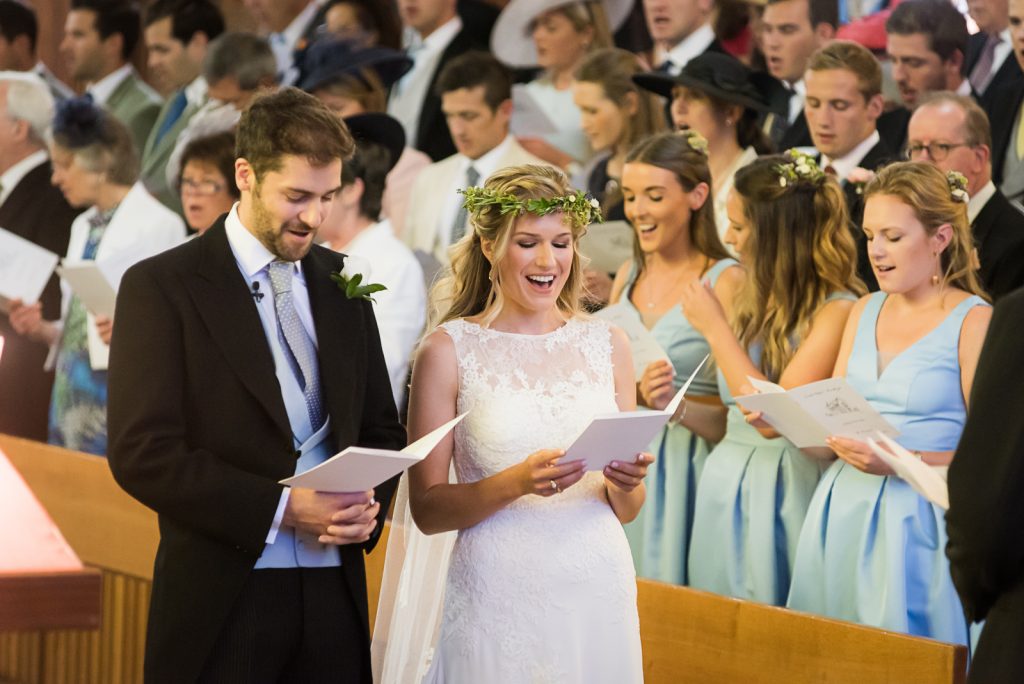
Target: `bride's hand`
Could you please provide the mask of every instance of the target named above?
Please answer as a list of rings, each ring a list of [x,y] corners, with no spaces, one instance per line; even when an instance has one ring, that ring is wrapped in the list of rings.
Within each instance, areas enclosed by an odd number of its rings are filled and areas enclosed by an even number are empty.
[[[566,454],[563,450],[548,449],[535,452],[529,456],[518,466],[522,491],[523,495],[532,494],[543,496],[550,496],[561,492],[578,482],[585,473],[585,460],[577,460],[564,463],[557,462]]]
[[[646,476],[648,467],[656,459],[649,453],[639,453],[635,462],[629,463],[618,461],[611,464],[604,469],[604,475],[609,483],[626,493],[630,492],[638,486]]]

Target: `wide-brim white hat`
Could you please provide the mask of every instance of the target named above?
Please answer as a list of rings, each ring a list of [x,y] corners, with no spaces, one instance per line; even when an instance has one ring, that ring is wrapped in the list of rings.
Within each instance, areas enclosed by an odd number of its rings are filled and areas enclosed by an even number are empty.
[[[505,64],[514,67],[536,67],[538,59],[534,42],[530,35],[530,25],[538,16],[547,11],[568,5],[575,4],[584,0],[511,0],[500,14],[493,28],[491,36],[491,48],[496,57]],[[633,8],[634,0],[601,0],[608,22],[610,31],[614,33],[625,21]]]

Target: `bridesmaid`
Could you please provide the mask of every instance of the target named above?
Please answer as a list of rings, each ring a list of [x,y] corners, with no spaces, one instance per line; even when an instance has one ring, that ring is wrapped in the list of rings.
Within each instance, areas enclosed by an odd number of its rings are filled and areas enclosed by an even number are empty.
[[[966,419],[966,405],[990,315],[974,267],[963,177],[948,178],[927,163],[905,162],[886,167],[867,185],[864,225],[870,259],[882,290],[861,299],[850,314],[834,375],[843,376],[900,432],[897,441],[931,465],[949,465]],[[836,459],[824,474],[811,503],[799,542],[789,607],[910,634],[963,644],[967,642],[967,627],[943,551],[947,542],[943,510],[919,496],[861,441],[833,436],[829,441]]]
[[[634,310],[672,360],[649,364],[637,386],[639,404],[662,411],[686,377],[710,351],[706,341],[687,320],[680,306],[683,286],[706,278],[728,308],[743,280],[742,268],[729,257],[719,238],[714,219],[706,142],[698,133],[688,132],[659,134],[641,142],[628,153],[623,169],[623,191],[625,214],[635,230],[635,259],[621,266],[613,286],[612,303],[620,300]],[[687,584],[686,564],[695,488],[704,461],[712,446],[724,433],[725,410],[717,396],[714,373],[708,364],[690,387],[691,404],[685,424],[669,424],[649,448],[657,457],[647,476],[648,498],[639,518],[626,527],[639,575],[676,584]]]
[[[710,344],[718,369],[719,392],[729,409],[725,438],[708,456],[697,491],[689,563],[690,583],[694,587],[780,606],[786,599],[798,534],[820,473],[819,464],[758,421],[748,423],[733,397],[753,392],[746,377],[772,380],[787,389],[831,376],[847,316],[863,286],[855,276],[855,250],[842,189],[808,157],[791,149],[786,155],[762,157],[737,172],[733,193],[728,202],[729,227],[725,239],[737,252],[749,275],[729,316],[710,289],[699,284],[688,285],[683,296],[684,314]]]

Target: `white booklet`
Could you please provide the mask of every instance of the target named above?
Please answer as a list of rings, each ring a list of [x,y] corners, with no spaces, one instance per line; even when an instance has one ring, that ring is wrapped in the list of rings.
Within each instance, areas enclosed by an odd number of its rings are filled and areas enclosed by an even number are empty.
[[[626,303],[619,303],[599,310],[594,315],[619,327],[627,334],[630,344],[636,380],[640,380],[647,366],[654,361],[663,360],[669,360],[667,353],[657,341],[652,333],[644,325],[638,312]]]
[[[897,476],[906,481],[913,489],[927,500],[946,510],[949,508],[949,496],[947,480],[948,466],[932,466],[926,463],[883,433],[876,433],[877,441],[869,436],[867,442],[874,452],[894,470]]]
[[[842,378],[830,378],[787,390],[773,383],[748,377],[748,380],[759,393],[736,397],[736,402],[748,410],[761,412],[765,421],[799,448],[827,447],[826,438],[831,435],[864,440],[878,432],[895,437],[899,432]]]
[[[83,261],[57,266],[57,272],[66,281],[88,312],[87,319],[87,339],[91,367],[95,370],[107,370],[109,362],[109,345],[105,344],[100,337],[95,324],[95,316],[100,315],[113,318],[116,299],[116,289],[124,270],[119,263],[106,263],[94,261]]]
[[[295,476],[279,481],[282,485],[307,488],[330,493],[358,492],[372,489],[424,459],[467,414],[462,414],[420,438],[399,451],[351,446],[321,464]]]
[[[59,260],[59,256],[19,236],[0,228],[0,311],[8,313],[11,299],[20,299],[28,305],[38,301]]]
[[[613,461],[634,462],[637,454],[647,449],[653,439],[675,413],[680,405],[688,388],[708,358],[706,355],[663,411],[642,410],[604,414],[595,416],[590,423],[566,450],[560,463],[585,458],[588,471],[601,471]]]
[[[596,271],[612,274],[616,273],[623,264],[633,258],[634,230],[627,221],[608,221],[589,226],[585,235],[579,240],[579,252],[590,260],[586,267]]]

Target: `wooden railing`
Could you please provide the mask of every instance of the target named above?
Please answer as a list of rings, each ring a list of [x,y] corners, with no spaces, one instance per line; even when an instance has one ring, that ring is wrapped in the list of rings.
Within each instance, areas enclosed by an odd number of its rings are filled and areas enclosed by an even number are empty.
[[[965,680],[966,648],[718,596],[686,588],[639,580],[639,607],[646,682],[657,684],[736,682],[780,683],[813,682],[868,684],[879,682],[962,684]],[[118,489],[104,459],[0,435],[0,446],[33,489],[82,560],[104,572],[103,626],[99,632],[59,632],[0,634],[0,677],[28,684],[133,684],[140,681],[152,566],[158,537],[155,515]],[[386,538],[367,559],[371,620],[375,611]]]

